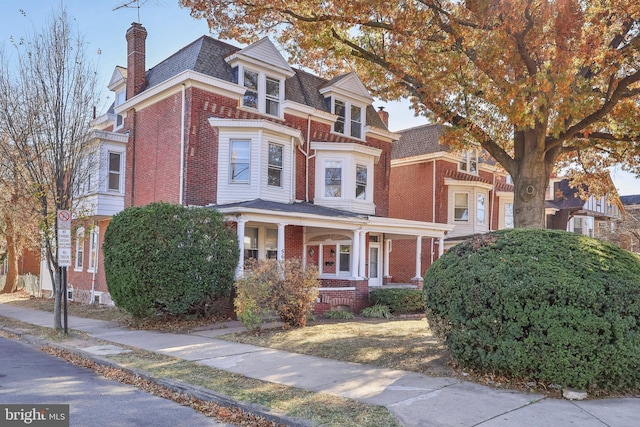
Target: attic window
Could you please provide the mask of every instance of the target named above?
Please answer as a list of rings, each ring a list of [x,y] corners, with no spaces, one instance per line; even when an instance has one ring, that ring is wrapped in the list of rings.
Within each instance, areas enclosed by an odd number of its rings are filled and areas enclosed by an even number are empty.
[[[250,70],[244,69],[243,84],[247,89],[243,97],[243,106],[250,108],[257,109],[258,107],[258,73]]]
[[[353,137],[353,138],[362,139],[363,107],[359,105],[355,105],[348,101],[333,99],[332,111],[337,117],[336,121],[334,124],[334,132],[337,133]]]
[[[467,150],[462,152],[461,157],[462,157],[459,163],[458,169],[461,171],[476,175],[478,174],[477,164],[478,158],[476,150]]]

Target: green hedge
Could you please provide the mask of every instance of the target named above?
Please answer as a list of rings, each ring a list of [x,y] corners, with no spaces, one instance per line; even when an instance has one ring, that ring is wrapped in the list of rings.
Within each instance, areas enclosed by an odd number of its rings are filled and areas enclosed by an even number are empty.
[[[372,305],[383,305],[388,307],[392,314],[419,313],[424,313],[425,309],[422,292],[420,290],[400,288],[388,288],[384,289],[376,289],[370,292],[370,301]]]
[[[239,255],[236,233],[227,228],[220,213],[208,208],[190,208],[164,203],[155,203],[142,207],[130,207],[114,216],[105,233],[103,248],[105,271],[108,289],[115,304],[139,319],[160,314],[180,315],[187,314],[206,314],[207,305],[217,298],[228,297],[232,288]]]
[[[440,334],[461,366],[485,372],[495,372],[567,387],[583,389],[597,388],[612,390],[637,389],[640,381],[640,257],[617,247],[598,240],[567,232],[547,230],[517,229],[489,233],[472,239],[449,250],[425,274],[424,295],[430,326]]]

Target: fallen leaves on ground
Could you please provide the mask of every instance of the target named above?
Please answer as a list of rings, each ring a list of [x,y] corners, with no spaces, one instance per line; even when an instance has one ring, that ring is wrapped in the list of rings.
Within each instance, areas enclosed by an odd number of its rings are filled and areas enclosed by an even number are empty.
[[[125,370],[99,364],[92,360],[80,356],[72,352],[51,346],[44,346],[40,349],[46,353],[78,366],[90,369],[105,378],[133,386],[146,392],[162,398],[171,400],[181,405],[189,407],[207,416],[223,422],[238,426],[265,427],[279,427],[280,424],[233,407],[224,406],[214,402],[201,400],[187,394],[181,393],[141,377]]]

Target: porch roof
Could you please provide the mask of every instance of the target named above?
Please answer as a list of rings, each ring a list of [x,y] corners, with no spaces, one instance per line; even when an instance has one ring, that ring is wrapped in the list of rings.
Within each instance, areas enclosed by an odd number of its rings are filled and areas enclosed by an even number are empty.
[[[447,224],[433,223],[369,215],[326,207],[307,202],[281,203],[260,199],[208,206],[221,212],[229,219],[242,219],[249,221],[279,223],[290,225],[346,230],[362,230],[366,232],[378,232],[388,234],[388,238],[406,239],[410,236],[435,237],[439,238],[445,236],[447,232],[453,230],[454,226]]]

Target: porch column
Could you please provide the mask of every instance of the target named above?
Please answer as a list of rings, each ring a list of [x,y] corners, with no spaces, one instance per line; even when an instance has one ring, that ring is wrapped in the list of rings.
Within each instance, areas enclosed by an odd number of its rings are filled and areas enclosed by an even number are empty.
[[[286,224],[282,223],[278,224],[277,248],[277,259],[278,261],[282,261],[284,260],[285,250],[285,228]]]
[[[239,249],[239,259],[238,264],[236,268],[235,277],[236,279],[240,277],[243,273],[244,261],[245,263],[244,256],[244,244],[245,226],[246,220],[242,218],[238,218],[236,222],[237,222],[237,234]]]
[[[422,236],[417,236],[416,241],[416,256],[415,263],[416,261],[415,270],[415,279],[420,279],[421,277],[421,263],[422,241]]]
[[[440,237],[439,240],[439,256],[442,256],[444,253],[444,237]]]
[[[359,267],[360,240],[360,236],[361,230],[354,230],[353,235],[352,245],[351,262],[351,268],[352,276],[357,278],[359,275],[358,267]]]
[[[359,272],[358,277],[365,277],[366,271],[365,265],[366,263],[366,254],[367,250],[366,241],[366,233],[363,229],[360,233],[360,245],[359,268]]]
[[[384,248],[383,269],[383,276],[386,277],[390,277],[389,270],[389,260],[391,249],[391,244],[392,240],[388,239],[384,241]]]

